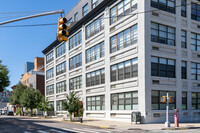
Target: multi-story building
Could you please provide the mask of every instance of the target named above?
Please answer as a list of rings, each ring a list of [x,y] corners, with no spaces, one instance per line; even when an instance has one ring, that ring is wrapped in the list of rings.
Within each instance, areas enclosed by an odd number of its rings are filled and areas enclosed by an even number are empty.
[[[200,120],[200,18],[199,14],[200,10],[200,3],[196,0],[98,0],[81,0],[66,16],[71,27],[69,30],[69,41],[65,42],[59,42],[56,40],[45,49],[43,51],[45,58],[45,68],[46,72],[45,85],[46,98],[54,105],[55,110],[59,114],[62,110],[62,100],[66,99],[65,95],[74,89],[81,97],[84,104],[85,112],[83,116],[114,120],[130,121],[132,111],[141,111],[142,119],[143,123],[158,122],[165,122],[166,103],[161,102],[162,96],[167,96],[167,91],[172,99],[169,105],[169,115],[170,121],[173,121],[174,109],[179,109],[180,121],[191,121]]]
[[[31,84],[33,87],[34,88],[38,90],[44,95],[45,88],[44,77],[45,79],[44,72],[44,58],[40,57],[36,57],[34,60],[34,69],[30,71],[23,74],[20,81],[25,85],[28,86]]]
[[[30,71],[34,69],[34,63],[32,62],[26,62],[24,66],[24,73],[28,73]]]

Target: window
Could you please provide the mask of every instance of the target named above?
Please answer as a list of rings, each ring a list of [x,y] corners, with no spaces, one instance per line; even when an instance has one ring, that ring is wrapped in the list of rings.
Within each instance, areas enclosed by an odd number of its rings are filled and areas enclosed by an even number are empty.
[[[181,73],[182,79],[187,79],[187,62],[186,61],[182,61],[181,63],[181,67],[182,75]]]
[[[192,33],[191,34],[191,49],[193,50],[200,51],[200,34]]]
[[[57,101],[56,102],[56,110],[59,111],[63,111],[62,104],[63,100],[59,100]]]
[[[138,110],[138,92],[136,91],[132,92],[129,92],[116,94],[112,94],[111,97],[111,109],[114,110]]]
[[[66,47],[65,43],[63,43],[58,47],[56,49],[56,58],[60,57],[62,55],[66,52]]]
[[[176,6],[175,0],[151,0],[151,7],[158,8],[158,9],[166,11],[171,13],[175,13],[175,8],[176,10],[175,4]]]
[[[172,46],[175,46],[175,28],[174,28],[167,26],[152,22],[151,25],[151,41],[154,42],[160,43]]]
[[[187,4],[186,0],[181,0],[181,15],[182,17],[186,17],[187,13]]]
[[[69,80],[69,88],[70,86],[69,90],[75,90],[83,88],[82,87],[82,76],[78,76],[78,77],[73,78]]]
[[[92,9],[94,9],[98,4],[98,0],[92,0]]]
[[[73,36],[69,39],[69,50],[70,50],[75,47],[82,43],[82,32],[81,31],[79,32]]]
[[[104,68],[102,69],[88,73],[86,75],[86,87],[88,87],[98,85],[106,83],[105,82],[105,69]]]
[[[102,16],[98,18],[91,23],[87,26],[86,27],[86,39],[88,39],[93,36],[100,32],[100,31],[104,30],[104,15],[102,15]]]
[[[191,63],[191,79],[196,80],[200,80],[200,64],[196,63]]]
[[[66,92],[66,81],[63,81],[56,84],[56,93],[59,93]]]
[[[193,93],[192,94],[192,108],[193,110],[198,109],[200,109],[200,93],[195,92]]]
[[[187,110],[187,92],[182,92],[182,110]]]
[[[53,61],[54,57],[54,52],[53,51],[51,52],[50,53],[46,55],[46,64],[47,64],[52,61]]]
[[[74,16],[74,21],[77,22],[78,20],[78,11]]]
[[[138,58],[136,58],[126,61],[123,62],[112,66],[111,67],[111,82],[118,81],[118,80],[122,80],[131,78],[139,76],[138,75]]]
[[[46,78],[47,80],[54,77],[54,68],[52,68],[46,71]]]
[[[187,32],[183,30],[181,30],[181,47],[183,48],[187,48]]]
[[[154,76],[164,77],[175,78],[175,60],[171,59],[156,57],[151,57],[151,75]]]
[[[200,5],[193,3],[191,5],[191,19],[195,20],[200,21]]]
[[[163,96],[167,96],[167,91],[162,91],[154,90],[150,93],[152,93],[151,96],[152,105],[151,106],[152,110],[166,110],[166,103],[162,103],[161,100],[161,99]],[[169,103],[169,109],[172,110],[176,108],[176,92],[172,91],[169,91],[168,93],[169,97],[172,97],[172,103]]]
[[[134,44],[138,42],[138,29],[137,24],[132,27],[114,36],[110,38],[110,53],[113,53],[129,46]]]
[[[97,96],[87,97],[86,100],[86,109],[89,110],[105,110],[105,96],[103,95],[101,96]]]
[[[82,14],[83,17],[88,14],[88,4],[87,4],[83,7],[82,11],[83,9]]]
[[[66,25],[70,25],[72,22],[72,18],[71,18],[67,21]]]
[[[46,87],[46,95],[53,95],[54,93],[54,85],[50,85]]]
[[[69,69],[71,70],[79,67],[82,66],[82,54],[79,54],[69,59]]]
[[[99,59],[103,57],[104,57],[104,42],[101,43],[96,45],[92,47],[87,50],[86,51],[86,63],[89,63]]]
[[[66,72],[66,62],[64,62],[56,66],[56,75],[59,75]]]
[[[110,10],[111,17],[111,21],[110,23],[112,24],[116,22],[122,18],[126,15],[130,13],[131,12],[132,12],[137,9],[137,0],[123,0],[123,1],[119,3]]]

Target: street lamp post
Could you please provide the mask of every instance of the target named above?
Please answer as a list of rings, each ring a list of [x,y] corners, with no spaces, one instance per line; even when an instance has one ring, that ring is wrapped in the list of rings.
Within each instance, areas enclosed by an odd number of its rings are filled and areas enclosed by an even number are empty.
[[[169,95],[167,91],[167,100],[166,113],[166,118],[165,127],[170,127],[169,116]]]

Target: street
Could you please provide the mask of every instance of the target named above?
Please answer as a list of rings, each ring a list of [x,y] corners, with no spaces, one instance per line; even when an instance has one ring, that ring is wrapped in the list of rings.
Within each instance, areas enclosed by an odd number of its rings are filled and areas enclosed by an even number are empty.
[[[112,129],[102,129],[97,127],[89,126],[78,124],[76,124],[65,122],[50,121],[48,120],[31,118],[23,117],[16,117],[0,116],[0,133],[117,133],[124,132],[122,133],[128,132],[126,133],[130,133],[133,131],[119,131]],[[137,131],[140,132],[142,131]]]
[[[76,124],[68,122],[50,121],[52,120],[44,119],[30,118],[26,117],[6,116],[0,116],[0,133],[134,133],[147,133],[145,132],[152,133],[188,133],[186,132],[195,133],[200,133],[200,132],[199,128],[195,129],[185,130],[165,130],[167,131],[161,130],[150,131],[139,129],[140,128],[124,129],[105,129],[92,126],[89,126],[80,124]]]

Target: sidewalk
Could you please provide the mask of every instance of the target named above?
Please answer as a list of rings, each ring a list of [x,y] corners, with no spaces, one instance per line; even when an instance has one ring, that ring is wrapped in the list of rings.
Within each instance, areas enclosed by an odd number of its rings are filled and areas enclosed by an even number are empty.
[[[123,122],[115,121],[103,120],[95,119],[89,118],[91,119],[86,118],[84,120],[83,118],[83,123],[78,122],[74,122],[72,123],[87,125],[94,126],[102,128],[114,129],[129,130],[160,130],[164,129],[164,123],[148,124],[134,124],[136,123],[131,124],[130,122]],[[187,129],[185,128],[191,129],[196,128],[200,128],[200,123],[180,123],[178,127]],[[63,117],[57,117],[53,118],[48,118],[48,120],[59,121],[63,121]],[[175,128],[174,123],[171,123],[171,128]]]

